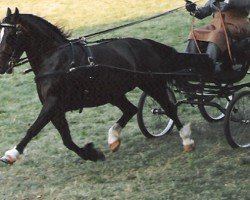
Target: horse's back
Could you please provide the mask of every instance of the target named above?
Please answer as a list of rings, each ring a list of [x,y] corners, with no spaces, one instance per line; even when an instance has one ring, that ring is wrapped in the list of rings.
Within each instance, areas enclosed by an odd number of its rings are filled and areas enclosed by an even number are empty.
[[[168,68],[172,65],[167,66],[163,66],[163,63],[168,64],[166,63],[171,63],[173,56],[177,55],[178,52],[173,48],[157,42],[149,39],[141,39],[143,40],[132,38],[125,38],[112,41],[106,44],[106,49],[111,48],[115,53],[107,56],[115,56],[116,52],[122,59],[126,60],[131,64],[133,69],[136,69],[142,71],[157,71],[155,72],[164,71],[169,71],[165,68]]]
[[[163,59],[165,59],[171,56],[173,56],[177,54],[178,53],[174,48],[161,43],[155,41],[150,39],[143,39],[142,42],[147,44],[152,47],[157,54]]]

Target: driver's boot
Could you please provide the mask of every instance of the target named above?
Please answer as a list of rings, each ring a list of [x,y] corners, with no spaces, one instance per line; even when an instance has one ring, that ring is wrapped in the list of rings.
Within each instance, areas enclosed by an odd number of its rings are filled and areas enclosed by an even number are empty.
[[[217,61],[218,58],[221,53],[221,51],[219,47],[215,44],[211,42],[209,42],[207,47],[207,51],[206,52],[208,55],[213,61],[215,67],[214,71],[216,72],[220,72],[221,71],[221,67],[222,63],[218,62]]]

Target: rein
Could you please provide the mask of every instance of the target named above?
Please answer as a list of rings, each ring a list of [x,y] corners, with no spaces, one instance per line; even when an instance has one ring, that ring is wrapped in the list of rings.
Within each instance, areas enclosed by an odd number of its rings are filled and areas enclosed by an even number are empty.
[[[213,5],[216,10],[218,11],[221,21],[222,26],[225,36],[227,48],[229,56],[231,62],[233,63],[233,58],[231,49],[229,39],[229,35],[226,27],[225,22],[222,15],[222,11],[217,6]],[[199,45],[196,38],[194,30],[195,16],[196,15],[192,14],[192,18],[191,33],[193,37],[196,47],[199,53],[202,53],[200,49]]]
[[[197,49],[200,54],[203,53],[201,51],[198,43],[195,35],[194,28],[195,18],[195,14],[192,14],[192,20],[191,29],[191,33],[194,39],[195,44]]]
[[[87,43],[86,39],[89,38],[95,37],[95,36],[103,34],[120,29],[134,25],[147,21],[161,17],[171,13],[185,7],[186,6],[181,6],[176,8],[156,15],[140,20],[121,25],[119,26],[104,30],[94,33],[86,35],[77,39],[72,40],[68,43],[52,49],[42,54],[45,55],[53,51],[64,48],[71,45],[72,57],[71,67],[74,67],[74,49],[73,47],[74,43],[78,43],[79,42],[85,45],[86,47],[88,43],[95,43],[104,41],[108,41],[105,39]],[[9,64],[9,68],[7,71],[11,70],[15,67],[20,66],[27,63],[36,58],[36,57],[29,58],[27,57],[16,59],[15,56],[16,51],[15,49],[10,58]],[[0,27],[12,28],[16,29],[16,34],[21,33],[23,28],[26,32],[27,31],[22,25],[18,24],[15,25],[6,23],[2,23],[1,22]],[[94,67],[94,58],[89,48],[87,46],[86,50],[87,54],[89,54],[88,59],[89,64]],[[28,73],[32,71],[32,69],[24,70],[24,74]],[[199,0],[195,2],[198,2],[202,0]]]
[[[21,58],[17,59],[16,57],[17,49],[17,45],[14,49],[14,50],[11,55],[9,63],[9,68],[7,71],[11,70],[15,67],[20,66],[27,63],[36,58],[38,57],[36,56],[35,56],[29,59],[28,57]],[[80,39],[72,40],[68,43],[64,44],[49,50],[41,55],[45,55],[54,51],[64,48],[71,45],[73,50],[73,44],[76,43],[80,42],[84,44],[87,44],[85,38],[78,38]],[[22,25],[18,24],[15,25],[7,23],[1,23],[0,26],[0,28],[11,28],[15,29],[17,37],[16,36],[16,40],[20,39],[19,36],[22,32],[22,30],[26,30]],[[32,71],[31,69],[27,71],[29,72]],[[74,60],[74,58],[71,59]],[[17,41],[16,42],[17,44]]]
[[[184,8],[186,6],[182,6],[178,7],[174,9],[158,14],[144,19],[132,22],[125,24],[119,26],[104,30],[94,33],[83,36],[86,38],[90,38],[94,37],[98,35],[105,34],[109,32],[110,32],[120,29],[135,25],[140,23],[148,21],[154,19],[158,18],[171,13],[180,9]]]
[[[87,54],[88,58],[89,65],[92,66],[94,65],[94,58],[92,52],[89,47],[88,44],[101,43],[115,40],[118,38],[105,39],[101,39],[96,41],[88,42],[87,41],[85,37],[79,37],[81,38],[71,40],[67,43],[51,49],[41,55],[45,55],[57,50],[62,49],[68,46],[72,47],[71,48],[71,62],[69,70],[73,69],[75,66],[75,59],[74,44],[78,44],[76,43],[82,44]],[[18,48],[15,48],[10,58],[9,65],[9,69],[6,71],[9,71],[13,69],[15,67],[20,66],[27,63],[36,58],[38,57],[36,56],[30,58],[26,57],[17,59],[15,58],[16,50]],[[23,28],[24,27],[19,24],[15,25],[5,23],[1,23],[3,24],[0,24],[0,27],[8,28],[12,28],[16,29],[16,33],[17,37],[16,40],[18,40]],[[30,69],[29,69],[24,71],[24,74],[26,74],[34,70]]]
[[[75,59],[74,44],[78,44],[77,43],[81,44],[84,50],[86,51],[88,59],[87,59],[89,63],[90,66],[94,66],[95,64],[95,62],[93,54],[89,47],[91,46],[87,44],[99,44],[115,40],[119,39],[118,38],[102,39],[94,41],[88,42],[87,43],[86,38],[82,37],[79,37],[81,38],[71,40],[67,43],[54,48],[42,54],[43,55],[45,55],[57,50],[62,49],[69,46],[71,47],[71,60],[72,60],[70,65],[69,70],[71,70],[75,68]],[[31,57],[33,58],[28,59],[28,57],[21,58],[16,61],[14,67],[20,66],[29,62],[37,57],[38,56]],[[24,74],[26,74],[34,70],[30,69],[29,69],[24,71]]]
[[[233,58],[230,45],[228,33],[226,27],[222,14],[221,10],[219,10],[219,13],[221,20],[222,25],[226,40],[227,47],[228,51],[229,57],[232,63],[233,63]]]
[[[72,48],[73,44],[77,43],[81,41],[81,39],[79,39],[75,41],[70,41],[70,42],[59,46],[49,50],[41,55],[45,55],[57,50],[62,49],[68,46],[71,46]],[[19,66],[20,66],[29,62],[32,60],[33,60],[38,57],[36,56],[32,57],[30,59],[27,57],[21,58],[16,61],[15,62],[14,67],[12,68]],[[74,64],[72,60],[71,66],[73,64]]]
[[[191,71],[193,70],[182,70],[166,73],[168,72],[154,72],[148,71],[150,72],[141,71],[137,71],[116,67],[109,65],[99,64],[95,64],[93,65],[82,65],[75,68],[73,68],[69,71],[62,71],[50,72],[35,76],[34,80],[37,82],[38,81],[41,79],[49,77],[57,77],[63,75],[69,75],[76,71],[84,69],[86,70],[96,71],[101,69],[102,68],[110,69],[114,71],[122,72],[140,75],[151,76],[155,76],[153,75],[160,76],[158,75],[165,76],[171,76],[179,74],[177,75],[180,76],[200,76],[195,73]]]
[[[171,10],[169,10],[159,14],[151,16],[152,17],[145,18],[141,20],[136,21],[125,24],[119,26],[104,30],[84,36],[84,38],[89,38],[94,37],[98,35],[105,34],[109,32],[110,32],[120,29],[135,25],[140,23],[152,20],[166,15],[176,11],[185,7],[185,6],[186,5],[175,8]],[[202,0],[198,0],[193,3],[195,3],[199,2]]]
[[[100,68],[104,68],[109,69],[116,71],[136,74],[141,75],[145,75],[149,76],[158,75],[165,76],[176,75],[176,74],[185,76],[186,75],[193,75],[197,76],[198,75],[194,73],[191,71],[187,71],[183,70],[167,73],[157,72],[133,71],[135,70],[124,69],[108,65],[101,64],[97,64],[95,63],[93,54],[88,44],[99,44],[107,42],[118,39],[119,38],[103,39],[99,40],[90,42],[87,42],[85,37],[80,37],[79,39],[75,39],[68,41],[70,42],[54,48],[42,54],[45,55],[53,51],[55,51],[66,47],[69,46],[71,47],[71,60],[72,60],[68,71],[62,71],[62,70],[54,72],[50,72],[38,75],[37,74],[34,78],[36,82],[40,80],[41,79],[49,77],[56,77],[64,75],[68,75],[78,70],[82,69],[94,71],[100,70]],[[87,55],[89,64],[75,67],[75,59],[74,44],[77,44],[75,43],[80,43],[85,51]],[[21,58],[17,60],[13,57],[10,58],[11,65],[9,70],[17,66],[19,66],[29,62],[29,61],[34,59],[37,57],[33,57],[29,59],[28,58],[28,57]],[[0,27],[13,28],[17,29],[20,33],[21,30],[20,27],[22,26],[18,25],[6,24],[0,24]],[[23,73],[28,73],[32,71],[32,69],[28,69]],[[15,54],[15,50],[12,54],[12,56]]]

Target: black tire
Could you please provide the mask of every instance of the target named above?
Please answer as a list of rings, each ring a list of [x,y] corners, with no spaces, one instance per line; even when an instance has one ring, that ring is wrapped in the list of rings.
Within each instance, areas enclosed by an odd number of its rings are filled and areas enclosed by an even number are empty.
[[[242,91],[236,95],[230,103],[227,110],[225,118],[224,127],[224,132],[227,140],[229,144],[232,148],[249,148],[250,146],[250,91]]]
[[[160,137],[166,134],[170,133],[174,126],[174,122],[164,114],[164,112],[160,105],[151,97],[144,92],[141,96],[138,105],[138,110],[137,117],[138,125],[141,131],[145,137],[150,138]],[[167,88],[167,92],[171,101],[174,103],[177,101],[173,92],[170,88]]]
[[[208,122],[212,123],[219,122],[225,119],[225,114],[218,109],[218,108],[210,106],[204,105],[198,105],[198,108],[203,118]],[[231,102],[232,96],[229,96],[227,100],[227,98],[217,98],[215,95],[213,98],[212,96],[210,102],[216,103],[220,105],[226,110],[229,105],[230,100]]]

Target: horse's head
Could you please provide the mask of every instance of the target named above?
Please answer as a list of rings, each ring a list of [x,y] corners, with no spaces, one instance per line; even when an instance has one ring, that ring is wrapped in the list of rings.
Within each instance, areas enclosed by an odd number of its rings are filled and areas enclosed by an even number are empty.
[[[17,8],[16,7],[15,13],[12,14],[10,9],[8,8],[6,17],[3,19],[0,25],[1,30],[0,31],[0,74],[9,73],[11,73],[14,66],[15,62],[16,61],[20,58],[24,51],[23,45],[24,43],[24,37],[22,31],[22,26],[20,25],[19,12]]]

